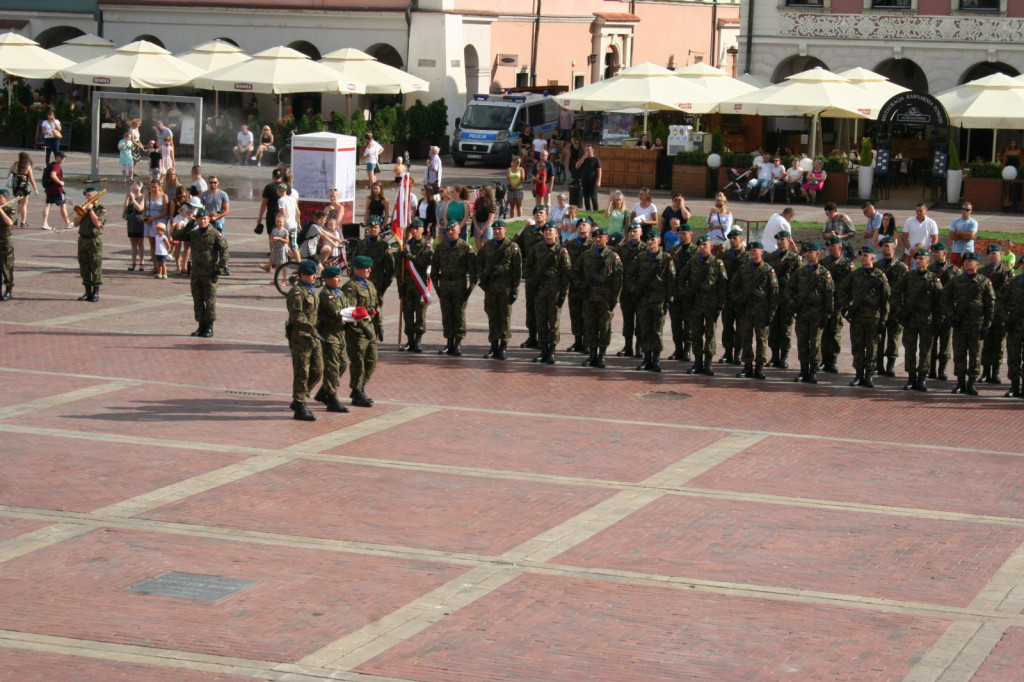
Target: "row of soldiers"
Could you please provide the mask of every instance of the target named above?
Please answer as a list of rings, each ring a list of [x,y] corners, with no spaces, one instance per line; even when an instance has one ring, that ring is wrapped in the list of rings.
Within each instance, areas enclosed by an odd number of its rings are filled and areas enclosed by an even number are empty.
[[[573,237],[562,243],[557,225],[546,220],[546,208],[534,209],[535,222],[509,241],[503,221],[494,222],[494,235],[477,254],[458,234],[458,224],[450,223],[434,249],[415,220],[399,257],[406,342],[399,349],[422,353],[423,314],[428,297],[423,286],[429,276],[440,299],[445,345],[438,353],[459,356],[466,331],[464,306],[476,284],[484,289],[490,347],[485,357],[505,359],[510,338],[511,305],[518,299],[520,281],[525,281],[527,339],[520,347],[540,349],[535,361],[554,364],[561,308],[568,300],[573,343],[567,350],[589,355],[583,365],[604,368],[614,308],[621,305],[625,343],[618,355],[643,357],[638,369],[659,372],[665,315],[669,316],[674,349],[669,359],[693,363],[690,374],[713,375],[719,323],[724,351],[719,363],[743,364],[738,376],[763,379],[766,365],[788,370],[794,330],[800,367],[796,382],[817,383],[819,370],[836,374],[843,328],[848,323],[855,373],[851,385],[873,387],[875,375],[892,376],[902,340],[908,377],[903,389],[927,391],[927,378],[945,381],[951,346],[957,383],[953,393],[977,394],[977,380],[997,383],[1005,338],[1011,384],[1008,396],[1021,396],[1022,345],[1024,333],[1024,282],[1001,263],[1000,246],[990,246],[985,267],[975,253],[966,257],[963,271],[949,263],[945,243],[915,253],[910,269],[896,258],[893,238],[880,239],[880,251],[864,246],[858,255],[860,266],[844,255],[840,238],[804,244],[798,252],[788,231],[778,233],[774,251],[755,241],[745,245],[742,231],[730,231],[727,244],[717,253],[708,237],[697,238],[683,225],[679,244],[663,252],[659,233],[642,234],[641,225],[631,225],[624,240],[612,249],[606,232],[582,218]]]

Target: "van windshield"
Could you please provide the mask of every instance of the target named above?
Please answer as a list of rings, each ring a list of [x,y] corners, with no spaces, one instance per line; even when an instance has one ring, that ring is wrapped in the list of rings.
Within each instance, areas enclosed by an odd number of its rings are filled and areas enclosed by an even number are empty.
[[[490,106],[469,104],[461,121],[461,127],[465,128],[489,130],[509,130],[518,108],[511,106]]]

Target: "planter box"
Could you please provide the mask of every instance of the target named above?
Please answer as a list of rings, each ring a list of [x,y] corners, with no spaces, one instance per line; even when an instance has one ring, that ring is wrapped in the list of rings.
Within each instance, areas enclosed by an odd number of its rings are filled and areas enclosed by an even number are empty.
[[[837,204],[843,204],[847,202],[849,190],[849,174],[843,173],[829,172],[826,177],[825,186],[822,191],[817,194],[817,203],[833,202]]]
[[[1003,180],[999,178],[977,178],[965,177],[963,183],[963,196],[965,201],[970,201],[975,211],[990,212],[997,212],[1002,210],[1002,200]]]
[[[709,171],[706,166],[701,166],[674,164],[672,168],[671,192],[679,192],[688,197],[708,197],[708,185]]]

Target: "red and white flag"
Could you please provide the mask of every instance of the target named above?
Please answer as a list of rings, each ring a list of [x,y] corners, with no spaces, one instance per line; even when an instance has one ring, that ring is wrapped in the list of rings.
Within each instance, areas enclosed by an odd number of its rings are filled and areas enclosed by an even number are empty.
[[[408,226],[412,219],[413,207],[413,181],[411,175],[407,172],[402,174],[395,206],[394,217],[391,228],[392,233],[399,242],[404,244],[404,229]]]
[[[430,292],[430,283],[428,279],[425,283],[417,270],[414,266],[412,261],[408,259],[403,259],[406,265],[406,269],[416,286],[420,294],[421,303],[432,303],[432,298]],[[408,251],[408,244],[405,249]]]

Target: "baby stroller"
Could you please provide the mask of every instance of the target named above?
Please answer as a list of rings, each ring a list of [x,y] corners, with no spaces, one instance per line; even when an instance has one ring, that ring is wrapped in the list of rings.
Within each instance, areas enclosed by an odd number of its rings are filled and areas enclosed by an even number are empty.
[[[495,181],[493,184],[495,202],[498,219],[506,219],[509,215],[508,191],[506,184],[500,181]]]
[[[734,193],[737,201],[746,201],[748,196],[747,183],[751,178],[754,172],[753,167],[744,171],[740,169],[732,168],[726,168],[725,171],[729,181],[720,191],[725,194]]]

